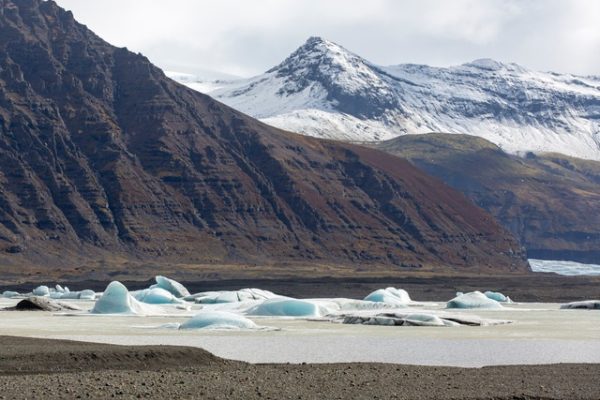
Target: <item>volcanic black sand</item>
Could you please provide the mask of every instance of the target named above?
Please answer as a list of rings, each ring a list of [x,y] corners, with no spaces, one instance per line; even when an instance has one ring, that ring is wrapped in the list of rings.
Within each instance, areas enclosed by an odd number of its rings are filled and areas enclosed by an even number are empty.
[[[600,365],[566,364],[562,365],[489,367],[477,369],[411,366],[387,364],[282,364],[256,365],[220,359],[201,349],[157,346],[128,347],[54,340],[8,337],[0,337],[0,399],[134,398],[165,399],[169,398],[246,399],[505,399],[600,399]]]

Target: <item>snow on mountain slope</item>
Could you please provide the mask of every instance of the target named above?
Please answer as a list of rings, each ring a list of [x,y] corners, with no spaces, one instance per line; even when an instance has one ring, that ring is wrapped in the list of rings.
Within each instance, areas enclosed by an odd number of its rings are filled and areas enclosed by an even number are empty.
[[[487,58],[448,68],[438,68],[421,65],[407,64],[385,67],[377,66],[333,43],[314,36],[277,66],[263,74],[249,79],[195,83],[172,77],[191,87],[209,94],[220,101],[272,125],[312,136],[351,141],[379,141],[400,135],[433,132],[465,133],[484,137],[511,153],[536,152],[558,152],[577,157],[600,160],[600,78],[531,71],[515,64],[504,64]]]

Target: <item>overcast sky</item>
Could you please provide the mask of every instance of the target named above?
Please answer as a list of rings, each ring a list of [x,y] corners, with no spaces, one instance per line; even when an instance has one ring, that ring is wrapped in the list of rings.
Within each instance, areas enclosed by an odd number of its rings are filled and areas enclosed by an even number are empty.
[[[337,43],[377,64],[422,63],[439,66],[455,65],[479,58],[492,58],[506,62],[515,62],[534,69],[600,75],[600,0],[594,0],[358,0],[64,0],[56,0],[59,5],[72,11],[76,18],[112,44],[142,53],[163,69],[185,72],[217,71],[238,76],[250,76],[260,73],[277,64],[311,36],[321,36]]]

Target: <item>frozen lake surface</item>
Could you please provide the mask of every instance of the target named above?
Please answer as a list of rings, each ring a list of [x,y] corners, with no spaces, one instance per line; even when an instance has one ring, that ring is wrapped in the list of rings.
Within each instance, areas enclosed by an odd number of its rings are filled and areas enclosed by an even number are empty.
[[[536,272],[555,273],[560,275],[571,276],[585,275],[589,276],[600,275],[600,265],[596,264],[587,264],[570,261],[539,260],[535,259],[529,259],[530,266],[533,271]]]
[[[83,312],[78,315],[53,314],[48,312],[0,312],[0,335],[8,335],[76,340],[128,345],[171,345],[201,347],[221,357],[257,363],[277,362],[310,363],[343,362],[374,362],[471,367],[491,365],[561,363],[600,363],[600,310],[559,310],[560,304],[538,303],[507,304],[501,309],[452,310],[452,312],[492,319],[512,320],[512,324],[487,326],[434,327],[351,325],[320,321],[314,321],[300,318],[248,317],[259,325],[273,327],[279,330],[178,330],[159,327],[163,325],[184,322],[202,308],[207,310],[212,306],[193,305],[190,311],[178,310],[174,304],[164,316],[139,316],[93,315]],[[445,306],[445,302],[435,303],[421,303],[414,311],[434,310],[439,311]],[[69,300],[69,304],[76,304],[86,311],[93,307],[94,301]],[[14,306],[18,299],[0,299],[0,307]]]

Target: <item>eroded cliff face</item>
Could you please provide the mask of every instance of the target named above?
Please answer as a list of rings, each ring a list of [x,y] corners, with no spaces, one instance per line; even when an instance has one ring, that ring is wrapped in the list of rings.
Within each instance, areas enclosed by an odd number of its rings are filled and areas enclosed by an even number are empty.
[[[475,136],[442,134],[404,136],[379,144],[380,149],[408,159],[420,168],[462,192],[491,214],[517,237],[526,248],[529,258],[574,260],[589,263],[600,263],[600,213],[600,162],[573,158],[559,154],[545,154],[520,157],[508,154],[490,142]]]
[[[375,150],[314,139],[276,130],[168,79],[143,56],[107,44],[51,1],[27,0],[0,0],[0,243],[3,265],[73,265],[85,259],[147,259],[191,263],[241,263],[312,262],[355,265],[372,262],[380,265],[446,268],[491,267],[500,272],[527,268],[518,242],[488,215],[457,192],[402,160]]]

